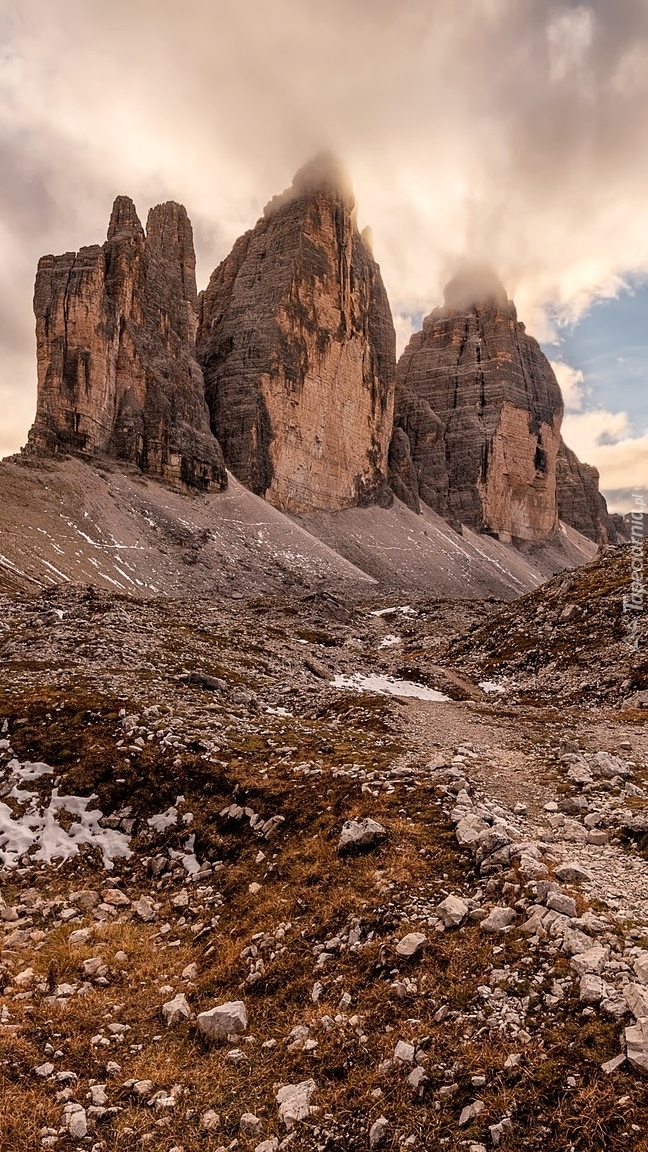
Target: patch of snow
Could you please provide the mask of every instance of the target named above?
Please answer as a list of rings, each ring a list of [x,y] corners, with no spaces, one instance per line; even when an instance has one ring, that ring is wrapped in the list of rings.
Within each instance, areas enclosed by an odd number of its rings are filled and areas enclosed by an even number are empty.
[[[162,833],[168,828],[176,824],[178,819],[178,812],[177,807],[172,806],[163,813],[155,815],[147,820],[147,824],[157,832]]]
[[[492,694],[504,694],[506,690],[505,686],[500,685],[493,681],[486,680],[479,682],[479,686],[484,692]]]
[[[407,604],[403,606],[395,606],[377,610],[372,610],[369,614],[376,617],[380,617],[394,613],[399,612],[403,615],[411,617],[417,617],[417,611]]]
[[[84,844],[98,848],[102,855],[104,868],[112,870],[114,857],[130,857],[130,837],[115,830],[102,828],[99,823],[104,814],[98,809],[89,809],[89,804],[98,797],[60,796],[56,787],[52,790],[49,802],[41,803],[37,794],[19,790],[16,784],[9,796],[23,803],[28,801],[29,807],[22,813],[13,811],[7,804],[0,802],[0,861],[5,868],[16,868],[22,855],[29,852],[33,860],[49,863],[54,859],[68,859],[78,854],[80,845]],[[13,759],[9,765],[16,782],[35,779],[55,771],[50,766],[40,763],[21,763]],[[74,818],[67,828],[60,825],[58,817],[61,812],[65,812]]]
[[[389,634],[383,638],[379,644],[379,648],[383,649],[392,647],[397,646],[401,644],[401,638],[396,635]]]
[[[427,701],[440,702],[449,701],[449,697],[437,691],[411,681],[399,680],[389,676],[374,675],[366,676],[357,673],[352,675],[337,675],[332,682],[333,686],[344,689],[405,697],[411,697]]]
[[[44,775],[53,774],[54,768],[42,762],[25,762],[21,763],[15,758],[8,763],[7,767],[11,772],[12,777],[21,782],[30,782]]]

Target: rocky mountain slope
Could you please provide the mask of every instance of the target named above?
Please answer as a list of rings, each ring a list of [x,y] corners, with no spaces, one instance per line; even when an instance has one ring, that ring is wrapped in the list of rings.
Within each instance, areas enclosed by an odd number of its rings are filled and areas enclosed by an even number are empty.
[[[562,699],[560,678],[550,702],[516,702],[447,660],[447,639],[476,624],[468,639],[503,630],[511,610],[481,601],[400,600],[371,588],[353,603],[308,592],[230,599],[150,599],[70,586],[2,599],[0,607],[0,853],[1,1125],[6,1148],[199,1150],[238,1147],[243,1152],[423,1149],[640,1150],[647,1137],[648,864],[640,851],[648,830],[648,745],[645,710],[596,706],[594,697]],[[616,552],[599,561],[597,584],[580,592],[588,611],[609,575],[610,595],[623,596]]]
[[[588,538],[603,543],[615,543],[626,535],[615,522],[608,512],[606,502],[599,490],[599,472],[591,466],[580,462],[573,451],[561,441],[557,462],[556,482],[559,519],[572,526]]]
[[[300,512],[316,509],[334,510],[375,502],[389,505],[392,498],[386,482],[387,452],[392,426],[395,361],[395,338],[388,299],[367,239],[357,231],[354,197],[343,174],[331,157],[321,157],[297,173],[291,189],[272,200],[254,229],[238,240],[230,256],[217,268],[201,298],[198,354],[204,370],[212,426],[223,447],[227,465],[242,483],[283,510]]]
[[[36,321],[38,380],[37,414],[29,436],[28,451],[36,455],[74,451],[90,457],[98,451],[135,464],[144,471],[203,490],[225,487],[226,477],[221,450],[210,429],[202,373],[195,356],[197,294],[192,229],[184,208],[172,202],[156,206],[149,215],[145,234],[131,199],[121,196],[115,201],[105,244],[82,248],[79,253],[43,257],[39,263],[34,298]]]
[[[645,654],[648,631],[644,612],[630,604],[631,555],[628,546],[609,547],[589,564],[553,578],[535,592],[517,600],[512,608],[503,610],[496,621],[458,640],[449,650],[452,657],[464,671],[497,678],[506,694],[514,698],[549,702],[556,697],[575,705],[584,700],[617,707],[624,702],[648,707],[648,661]],[[643,543],[644,567],[648,561],[648,542]]]
[[[460,536],[428,509],[419,517],[397,502],[392,509],[370,508],[291,519],[231,478],[226,492],[188,494],[145,478],[136,467],[128,469],[106,457],[91,464],[80,459],[6,461],[0,464],[0,591],[34,591],[61,583],[83,583],[148,597],[160,595],[189,597],[209,593],[219,598],[323,584],[333,592],[354,595],[375,581],[403,589],[434,589],[439,595],[515,597],[557,571],[590,558],[595,547],[571,531],[525,554],[500,542],[467,532]]]

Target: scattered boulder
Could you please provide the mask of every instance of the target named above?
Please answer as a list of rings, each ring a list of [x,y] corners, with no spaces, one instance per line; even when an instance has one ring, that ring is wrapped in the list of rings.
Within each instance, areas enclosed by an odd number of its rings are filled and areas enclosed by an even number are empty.
[[[155,909],[153,901],[147,896],[143,895],[133,904],[133,909],[138,917],[145,922],[152,922],[155,918]]]
[[[289,1131],[300,1121],[307,1118],[310,1114],[310,1102],[317,1089],[314,1080],[310,1079],[299,1083],[282,1086],[277,1093],[276,1099],[279,1106],[279,1116]]]
[[[625,985],[622,990],[623,997],[634,1017],[639,1020],[643,1017],[648,1017],[648,988],[632,982]]]
[[[487,933],[494,933],[503,931],[511,925],[516,920],[516,913],[514,909],[503,906],[496,906],[491,911],[487,917],[480,922],[480,929]]]
[[[338,844],[337,851],[340,856],[357,852],[369,851],[386,838],[388,832],[382,825],[370,818],[359,820],[349,820],[344,823]]]
[[[546,901],[546,907],[573,919],[577,916],[577,907],[575,902],[572,898],[561,892],[551,892]]]
[[[438,905],[436,910],[445,927],[458,927],[469,913],[468,905],[459,897],[451,894],[447,897]]]
[[[251,1113],[244,1113],[241,1117],[239,1123],[239,1130],[242,1136],[249,1138],[259,1138],[263,1133],[263,1121],[255,1115]]]
[[[607,993],[606,985],[604,981],[600,976],[586,972],[581,976],[580,983],[580,993],[579,997],[580,1001],[586,1004],[596,1004],[601,1002],[605,997]]]
[[[567,862],[557,867],[555,872],[557,879],[564,883],[579,882],[593,882],[593,875],[586,869],[580,865],[574,862]]]
[[[162,1005],[162,1015],[168,1027],[172,1027],[183,1020],[191,1018],[191,1010],[184,994],[185,993],[179,993],[171,1000]]]
[[[86,1111],[79,1103],[69,1102],[64,1106],[63,1117],[63,1125],[72,1139],[81,1140],[86,1136],[88,1131]]]
[[[580,976],[590,972],[597,975],[602,972],[609,957],[609,948],[596,944],[586,950],[586,951],[574,954],[571,959],[571,966]]]
[[[406,959],[413,959],[421,956],[427,947],[427,937],[421,933],[409,933],[400,940],[396,948],[396,954],[400,957]]]
[[[648,1074],[648,1018],[639,1019],[633,1026],[625,1028],[625,1035],[627,1058],[631,1065],[639,1071]]]
[[[640,954],[635,960],[633,965],[636,976],[641,984],[648,985],[648,950],[642,950]]]
[[[198,1014],[197,1021],[199,1031],[210,1040],[222,1040],[231,1035],[239,1035],[247,1029],[248,1023],[248,1017],[246,1008],[242,1000],[218,1005],[211,1009]]]

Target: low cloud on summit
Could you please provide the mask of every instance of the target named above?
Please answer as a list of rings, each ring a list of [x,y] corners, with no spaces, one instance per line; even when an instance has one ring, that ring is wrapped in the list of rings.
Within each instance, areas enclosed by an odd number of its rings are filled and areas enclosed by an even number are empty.
[[[16,450],[24,440],[35,407],[35,363],[31,293],[38,256],[103,241],[112,199],[121,191],[132,195],[142,216],[153,202],[173,198],[185,203],[195,227],[201,285],[241,232],[252,225],[267,201],[289,184],[296,169],[317,150],[333,148],[349,169],[358,199],[360,224],[371,224],[401,343],[423,315],[441,302],[443,286],[459,257],[494,265],[531,333],[545,339],[558,324],[576,318],[596,296],[615,294],[629,276],[648,276],[648,0],[594,0],[580,5],[558,0],[325,0],[310,5],[301,0],[187,0],[181,5],[165,0],[20,0],[0,0],[0,454]],[[648,446],[611,411],[608,435],[615,436],[614,484],[603,475],[604,487],[628,487],[637,482],[623,466]],[[575,407],[568,420],[572,446],[586,457],[594,427],[580,379],[571,377]],[[593,441],[595,453],[606,435],[604,412]]]

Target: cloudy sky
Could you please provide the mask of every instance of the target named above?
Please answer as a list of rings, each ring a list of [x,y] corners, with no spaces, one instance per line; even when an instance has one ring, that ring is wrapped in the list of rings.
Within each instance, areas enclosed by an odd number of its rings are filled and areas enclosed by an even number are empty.
[[[337,150],[350,171],[359,201],[360,224],[370,223],[402,344],[422,315],[440,302],[443,283],[458,256],[489,260],[496,266],[527,325],[555,363],[569,403],[564,436],[581,457],[598,466],[612,507],[624,510],[633,486],[648,484],[648,287],[648,0],[361,0],[111,0],[0,0],[0,455],[18,450],[33,416],[36,389],[31,291],[38,256],[103,240],[112,199],[122,191],[133,196],[143,217],[152,203],[171,198],[183,201],[195,223],[200,285],[273,194],[289,184],[295,169],[323,146]]]

